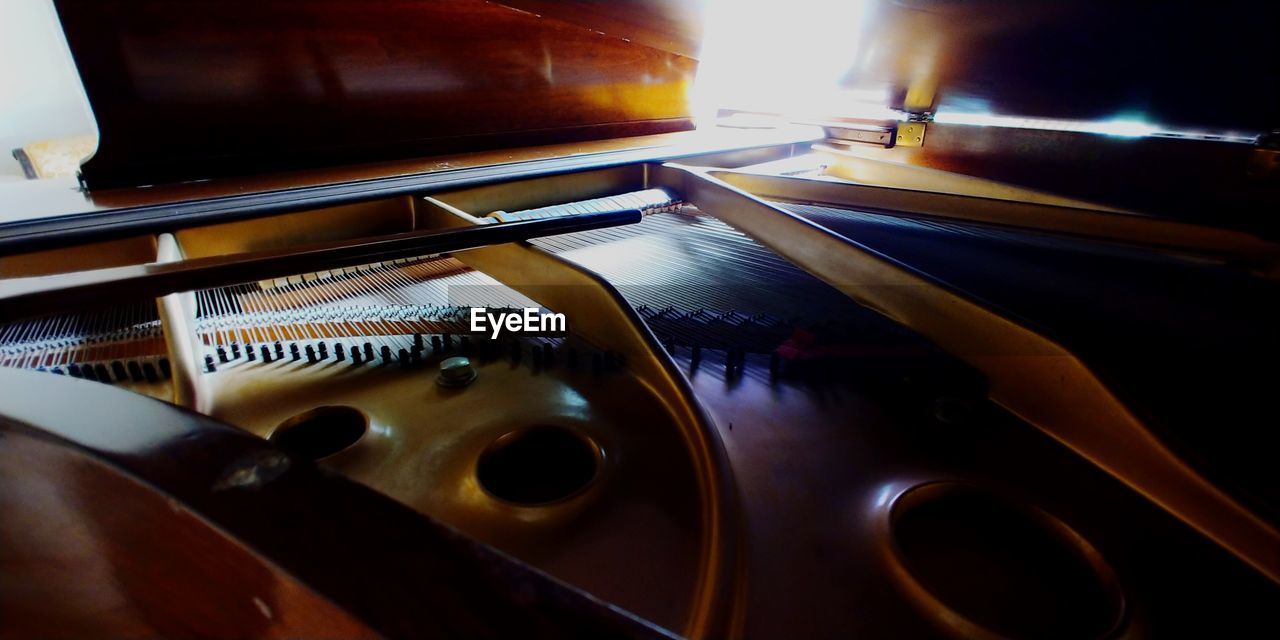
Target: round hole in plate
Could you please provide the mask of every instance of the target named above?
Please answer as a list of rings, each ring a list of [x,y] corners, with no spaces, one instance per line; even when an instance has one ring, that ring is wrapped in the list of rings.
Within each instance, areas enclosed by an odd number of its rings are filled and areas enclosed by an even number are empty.
[[[547,504],[566,499],[583,491],[596,477],[603,458],[601,448],[587,437],[569,429],[555,426],[535,426],[504,434],[492,443],[480,456],[476,469],[477,478],[482,488],[492,496],[509,503],[528,506]]]
[[[295,416],[281,424],[270,436],[269,440],[286,450],[313,460],[317,460],[333,455],[353,445],[364,435],[368,425],[368,418],[359,410],[346,406],[322,406]]]
[[[1109,567],[1092,546],[1062,522],[1033,507],[1019,505],[975,487],[956,483],[935,483],[914,488],[898,499],[891,515],[892,540],[896,554],[908,574],[931,598],[928,609],[959,635],[1016,638],[1098,638],[1112,633],[1123,620],[1124,604],[1121,589]]]

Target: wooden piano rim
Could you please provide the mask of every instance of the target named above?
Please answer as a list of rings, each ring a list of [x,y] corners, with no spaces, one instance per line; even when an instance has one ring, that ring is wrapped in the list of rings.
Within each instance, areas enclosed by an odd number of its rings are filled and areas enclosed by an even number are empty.
[[[291,577],[384,636],[438,637],[483,621],[507,632],[549,637],[578,634],[658,638],[674,637],[671,633],[564,584],[364,486],[321,470],[309,461],[290,456],[264,440],[213,419],[103,384],[0,368],[0,378],[7,389],[20,390],[0,411],[0,433],[36,439],[88,458],[165,497],[174,511],[196,517],[282,574]],[[63,402],[51,410],[46,398],[73,389],[76,402]],[[82,411],[86,403],[117,408],[113,412]],[[377,543],[351,545],[352,540],[368,539],[376,531]],[[449,592],[449,597],[429,598],[432,589]],[[279,529],[279,518],[290,518],[294,525]],[[459,612],[462,603],[479,609]],[[237,470],[262,469],[242,475]]]

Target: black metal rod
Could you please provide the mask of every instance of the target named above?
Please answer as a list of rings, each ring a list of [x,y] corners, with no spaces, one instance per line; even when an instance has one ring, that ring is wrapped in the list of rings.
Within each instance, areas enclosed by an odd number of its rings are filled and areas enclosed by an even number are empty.
[[[285,249],[202,258],[179,262],[126,266],[47,276],[0,281],[0,322],[128,300],[158,297],[178,292],[210,288],[382,261],[452,252],[548,236],[584,231],[640,222],[641,211],[632,209],[599,212],[544,219],[475,226],[459,229],[417,231],[346,241],[329,242]]]

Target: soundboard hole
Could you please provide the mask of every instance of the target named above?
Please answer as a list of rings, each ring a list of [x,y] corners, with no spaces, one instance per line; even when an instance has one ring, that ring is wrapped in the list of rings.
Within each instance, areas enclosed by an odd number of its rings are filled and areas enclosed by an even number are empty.
[[[281,424],[268,439],[285,450],[313,460],[319,460],[337,453],[353,445],[364,435],[368,425],[367,417],[359,410],[346,406],[322,406],[293,417]]]
[[[527,506],[548,504],[569,498],[584,490],[596,477],[603,458],[601,448],[587,437],[565,428],[552,426],[536,426],[505,434],[492,443],[481,455],[476,470],[478,480],[482,488],[494,497],[507,502]]]
[[[1124,607],[1122,594],[1112,572],[1087,542],[1051,516],[1033,508],[1017,505],[970,486],[937,484],[914,489],[895,505],[892,529],[893,542],[906,569],[942,606],[992,635],[1010,638],[1096,638],[1108,635],[1120,624]]]

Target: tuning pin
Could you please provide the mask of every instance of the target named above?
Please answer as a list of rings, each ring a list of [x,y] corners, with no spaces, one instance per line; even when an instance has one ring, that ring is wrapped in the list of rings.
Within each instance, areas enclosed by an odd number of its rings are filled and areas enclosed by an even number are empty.
[[[433,354],[437,354],[441,353],[442,349],[442,343],[440,335],[431,335],[431,341]]]
[[[207,372],[216,372],[216,367],[213,356],[206,354],[204,359]]]
[[[145,362],[143,365],[144,374],[148,382],[154,383],[160,381],[154,365],[150,362]]]
[[[137,361],[130,361],[128,364],[128,371],[132,380],[140,382],[144,379],[144,375],[142,369]]]
[[[284,350],[283,346],[280,341],[274,341],[274,351],[276,359],[283,359],[284,355]]]
[[[342,361],[345,360],[345,354],[344,345],[341,343],[335,343],[334,350],[335,359],[338,361]]]
[[[308,364],[313,364],[318,361],[315,349],[313,345],[306,345],[305,350]]]
[[[442,338],[444,351],[448,352],[452,350],[454,345],[453,342],[453,338],[451,333],[444,333]]]
[[[460,336],[460,348],[461,352],[465,355],[470,355],[472,350],[472,344],[471,339],[467,336]]]
[[[300,360],[301,356],[299,345],[295,342],[296,343],[290,343],[289,349],[292,362]]]
[[[361,352],[357,349],[353,349],[350,351],[353,366],[362,364],[363,358]]]
[[[86,364],[81,367],[81,369],[84,379],[91,380],[97,380],[97,376],[94,367],[90,364]]]
[[[408,349],[402,348],[398,350],[398,361],[401,368],[408,368],[410,361],[410,354]]]
[[[80,366],[75,363],[68,363],[68,374],[72,376],[72,377],[81,378],[83,377],[83,373]]]
[[[364,359],[368,361],[372,361],[375,357],[373,347],[371,342],[366,341],[363,346],[364,355]]]
[[[169,380],[172,376],[172,371],[170,362],[167,357],[161,357],[158,361],[162,377]]]
[[[414,348],[420,350],[424,348],[423,334],[419,333],[415,333],[413,337],[413,344]]]
[[[216,349],[217,356],[219,362],[223,363],[227,363],[229,360],[227,352],[225,347],[220,345]]]
[[[247,344],[245,348],[245,355],[248,360],[252,361],[256,360],[257,355],[253,344]]]
[[[94,366],[94,371],[99,381],[109,383],[111,382],[111,377],[106,365],[99,363]]]
[[[327,343],[321,341],[318,345],[318,351],[320,359],[328,359],[328,350]]]
[[[389,346],[385,345],[382,345],[379,351],[383,364],[389,364],[392,359],[392,354]]]
[[[238,359],[241,355],[241,351],[240,346],[237,342],[233,342],[230,346],[231,346],[232,359]]]
[[[116,381],[124,381],[128,376],[127,371],[123,363],[117,360],[111,363],[111,370]]]

